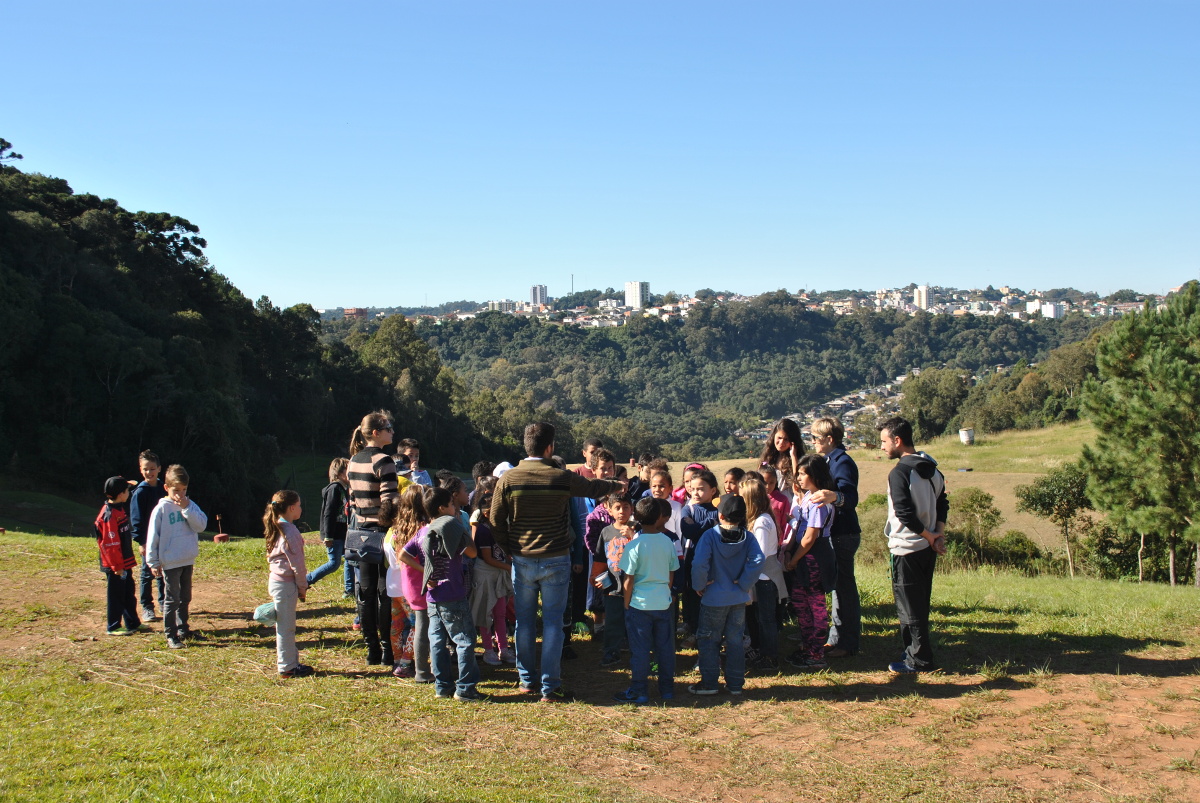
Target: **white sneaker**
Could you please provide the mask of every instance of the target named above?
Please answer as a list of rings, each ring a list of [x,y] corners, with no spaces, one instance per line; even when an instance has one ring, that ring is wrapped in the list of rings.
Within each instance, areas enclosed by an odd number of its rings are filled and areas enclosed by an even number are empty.
[[[516,659],[515,654],[511,651],[506,649],[501,651],[499,654],[499,658],[503,663],[513,665],[516,663]]]
[[[483,655],[483,660],[485,664],[492,666],[499,666],[502,662],[495,651],[491,650],[486,650]]]

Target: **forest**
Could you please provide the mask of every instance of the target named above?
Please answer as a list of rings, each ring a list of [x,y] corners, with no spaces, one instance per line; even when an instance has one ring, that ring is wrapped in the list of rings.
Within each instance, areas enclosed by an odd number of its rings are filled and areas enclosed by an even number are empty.
[[[622,458],[646,450],[678,457],[741,456],[754,448],[732,436],[736,429],[926,365],[971,371],[1043,358],[1059,345],[1085,340],[1099,322],[1081,317],[1027,323],[1003,319],[858,312],[844,317],[809,310],[783,290],[740,302],[698,308],[683,322],[640,318],[619,329],[580,329],[493,312],[465,321],[414,324],[402,315],[353,325],[323,324],[310,304],[279,308],[267,296],[252,301],[207,261],[198,225],[169,213],[126,210],[115,200],[73,191],[66,180],[18,170],[10,144],[0,139],[0,387],[0,464],[5,474],[62,485],[66,465],[72,484],[91,495],[111,473],[134,475],[136,454],[147,447],[190,469],[197,498],[206,498],[231,526],[245,530],[279,482],[274,471],[283,454],[344,454],[351,430],[367,410],[390,409],[401,435],[419,438],[428,464],[462,470],[480,459],[516,459],[525,423],[547,419],[560,426],[559,451],[573,456],[583,435],[600,434]]]

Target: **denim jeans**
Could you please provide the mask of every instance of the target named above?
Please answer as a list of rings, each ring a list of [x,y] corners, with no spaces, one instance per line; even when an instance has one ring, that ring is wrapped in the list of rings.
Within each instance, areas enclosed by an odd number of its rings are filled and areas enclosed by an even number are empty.
[[[136,629],[141,623],[137,610],[134,590],[136,583],[133,569],[126,570],[124,578],[110,569],[105,569],[107,580],[107,630],[112,631],[120,629],[123,621],[127,629]]]
[[[430,602],[428,609],[430,650],[436,691],[442,695],[453,692],[466,693],[473,691],[481,676],[473,653],[476,634],[467,599],[462,599],[443,603]],[[451,643],[457,654],[458,676],[456,684],[453,677],[452,657],[450,651]]]
[[[701,685],[707,688],[718,688],[720,672],[720,652],[722,639],[725,643],[725,680],[727,689],[731,691],[741,690],[745,682],[745,652],[743,642],[745,622],[746,605],[712,606],[701,604],[697,634],[700,661]]]
[[[296,616],[298,597],[298,590],[294,580],[284,580],[272,577],[268,583],[268,591],[276,606],[276,637],[277,669],[280,673],[295,669],[299,664],[299,657],[296,642]]]
[[[150,568],[143,558],[140,569],[140,605],[143,610],[154,611],[154,589],[157,585],[158,597],[161,605],[165,605],[165,577],[154,578]]]
[[[188,630],[189,609],[192,593],[193,565],[188,565],[170,569],[163,570],[165,585],[163,608],[164,630],[168,638],[181,639]]]
[[[515,598],[516,626],[515,633],[517,666],[520,684],[533,687],[536,663],[537,619],[540,594],[543,626],[543,637],[541,651],[541,693],[546,696],[561,686],[561,658],[564,636],[561,624],[566,607],[570,584],[570,559],[568,555],[537,559],[513,555],[512,574]]]
[[[913,668],[927,671],[936,668],[932,649],[929,619],[932,585],[937,555],[931,547],[910,554],[892,555],[892,580],[905,656],[904,662]]]
[[[341,564],[344,551],[345,540],[332,540],[326,548],[328,558],[327,562],[308,573],[307,580],[310,586],[322,578],[334,572]],[[352,587],[349,592],[352,593]]]
[[[429,613],[427,609],[414,609],[414,634],[413,659],[415,674],[415,679],[419,682],[424,682],[432,679],[431,670],[429,629]]]
[[[643,610],[632,607],[625,611],[625,620],[630,644],[632,680],[630,690],[633,694],[640,696],[647,694],[651,649],[658,662],[658,686],[660,697],[666,699],[673,695],[675,667],[674,626],[671,610]]]
[[[860,532],[832,536],[832,543],[837,561],[838,577],[833,595],[832,622],[828,636],[828,643],[834,647],[839,647],[854,655],[859,651],[861,631],[861,616],[860,599],[854,572],[855,555],[860,545],[861,539]]]
[[[601,592],[604,604],[605,620],[605,627],[603,633],[603,656],[618,656],[623,642],[627,639],[626,626],[626,609],[624,603],[624,597]]]

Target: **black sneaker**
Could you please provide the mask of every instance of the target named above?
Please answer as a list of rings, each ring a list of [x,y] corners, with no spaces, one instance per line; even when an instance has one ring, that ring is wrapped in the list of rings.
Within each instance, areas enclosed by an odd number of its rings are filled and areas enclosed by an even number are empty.
[[[540,699],[542,703],[567,703],[575,701],[575,696],[560,687],[547,694],[543,694]]]
[[[175,638],[168,638],[168,647],[171,649],[183,649],[187,646],[182,640]]]
[[[577,654],[569,644],[565,643],[564,644],[561,656],[563,660],[572,660],[578,658]]]
[[[462,702],[486,702],[490,700],[490,696],[481,693],[474,689],[464,692],[457,690],[453,696],[455,700]]]
[[[286,679],[311,676],[316,671],[310,666],[299,664],[295,668],[279,673],[280,679]]]

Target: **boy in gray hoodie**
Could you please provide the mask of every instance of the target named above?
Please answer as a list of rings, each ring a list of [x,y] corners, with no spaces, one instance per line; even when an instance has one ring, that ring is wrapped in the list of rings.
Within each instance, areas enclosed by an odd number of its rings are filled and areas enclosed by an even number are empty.
[[[902,658],[888,666],[893,674],[913,674],[937,669],[932,652],[929,618],[932,584],[937,555],[945,553],[944,531],[948,515],[948,503],[944,477],[931,457],[915,451],[911,424],[902,418],[894,417],[879,425],[880,449],[891,459],[899,459],[888,478],[888,516],[885,529],[892,558],[892,581],[904,651]]]
[[[198,554],[198,535],[207,525],[207,516],[187,495],[189,475],[181,465],[175,464],[167,468],[164,485],[168,495],[157,503],[150,518],[146,560],[154,577],[165,577],[164,614],[164,627],[170,649],[179,649],[185,646],[184,640],[191,635],[188,626],[189,607],[191,599],[193,566]]]
[[[730,694],[742,695],[745,679],[745,651],[743,643],[746,605],[751,601],[751,591],[759,575],[764,556],[756,540],[746,533],[746,508],[744,500],[737,494],[722,495],[718,510],[718,526],[708,529],[700,537],[691,566],[692,587],[702,600],[697,637],[700,659],[701,683],[688,686],[689,693],[705,696],[718,694],[719,687],[721,641],[725,642],[725,683]]]

